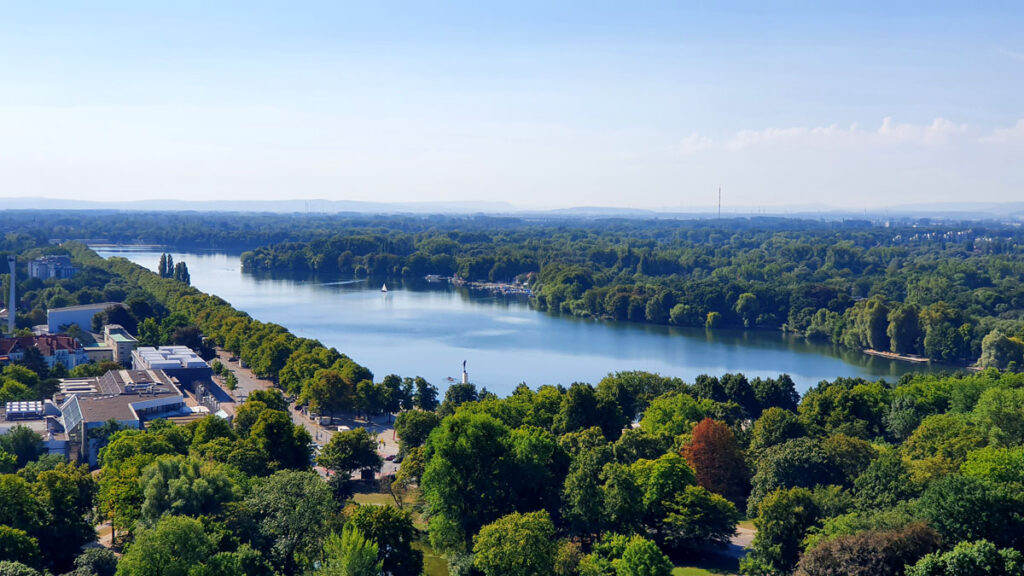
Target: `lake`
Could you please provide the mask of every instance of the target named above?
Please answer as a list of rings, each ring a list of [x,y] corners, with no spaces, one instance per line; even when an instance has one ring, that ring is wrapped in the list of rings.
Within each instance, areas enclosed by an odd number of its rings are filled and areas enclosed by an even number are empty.
[[[745,373],[748,377],[790,374],[801,392],[824,379],[856,376],[893,381],[905,373],[929,368],[878,358],[774,331],[707,330],[579,319],[548,314],[531,309],[524,297],[506,297],[468,291],[445,284],[389,281],[387,293],[382,293],[380,283],[349,278],[285,278],[242,274],[238,256],[219,253],[200,254],[172,252],[175,262],[186,261],[194,287],[219,296],[258,320],[280,324],[296,335],[317,340],[340,351],[372,370],[378,380],[388,373],[424,377],[443,391],[451,378],[459,380],[464,359],[472,382],[500,395],[507,395],[522,381],[534,388],[544,384],[596,383],[611,371],[643,370],[680,377],[691,383],[698,374]],[[160,251],[96,250],[102,257],[121,256],[156,271]]]

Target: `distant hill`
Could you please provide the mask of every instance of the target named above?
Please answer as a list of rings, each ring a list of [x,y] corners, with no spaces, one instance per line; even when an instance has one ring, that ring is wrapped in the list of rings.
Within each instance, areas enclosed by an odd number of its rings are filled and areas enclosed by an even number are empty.
[[[476,214],[505,215],[538,218],[643,218],[696,219],[717,217],[717,208],[709,207],[648,209],[607,206],[580,206],[543,210],[525,210],[506,202],[475,201],[431,202],[399,202],[395,203],[314,199],[233,201],[225,200],[195,201],[164,199],[109,202],[35,197],[31,198],[0,198],[0,210],[115,210],[157,212],[169,211],[277,213],[353,214]],[[818,205],[775,206],[755,209],[747,207],[723,206],[722,218],[740,218],[765,216],[828,220],[843,220],[856,219],[878,221],[898,219],[932,218],[946,220],[1024,220],[1024,202],[964,202],[897,205],[858,211]]]

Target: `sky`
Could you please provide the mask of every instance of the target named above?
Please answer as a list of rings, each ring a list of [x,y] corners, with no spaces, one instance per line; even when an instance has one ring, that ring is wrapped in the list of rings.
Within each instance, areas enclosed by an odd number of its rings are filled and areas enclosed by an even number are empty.
[[[317,199],[398,202],[504,201],[524,209],[597,206],[699,211],[714,206],[721,186],[724,212],[825,207],[857,210],[920,203],[1024,201],[1024,2],[620,2],[591,1],[243,2],[0,2],[0,196],[122,200],[140,199],[229,200]]]

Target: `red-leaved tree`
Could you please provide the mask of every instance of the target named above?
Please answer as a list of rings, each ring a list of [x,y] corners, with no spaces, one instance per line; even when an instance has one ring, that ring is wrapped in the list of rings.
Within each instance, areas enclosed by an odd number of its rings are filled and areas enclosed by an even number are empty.
[[[742,510],[749,491],[749,472],[742,452],[731,429],[723,422],[706,418],[694,427],[690,439],[683,447],[682,454],[696,473],[698,484],[709,491],[722,495]]]

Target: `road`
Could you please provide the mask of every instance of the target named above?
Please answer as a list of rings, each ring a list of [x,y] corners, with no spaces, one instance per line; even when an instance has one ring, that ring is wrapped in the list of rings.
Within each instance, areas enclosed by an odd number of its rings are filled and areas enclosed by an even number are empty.
[[[398,447],[390,415],[379,416],[370,418],[356,418],[351,415],[334,418],[332,426],[322,425],[299,410],[293,404],[288,408],[292,422],[305,428],[316,443],[322,446],[327,444],[340,426],[347,426],[352,429],[360,427],[365,428],[373,435],[377,437],[382,455],[397,455]],[[273,388],[273,382],[257,377],[247,368],[241,368],[239,361],[231,361],[231,353],[217,348],[217,358],[234,373],[238,380],[237,389],[229,393],[236,402],[241,402],[254,391]],[[398,467],[394,462],[386,461],[377,476],[394,474]],[[234,414],[234,407],[223,406],[229,413]]]

